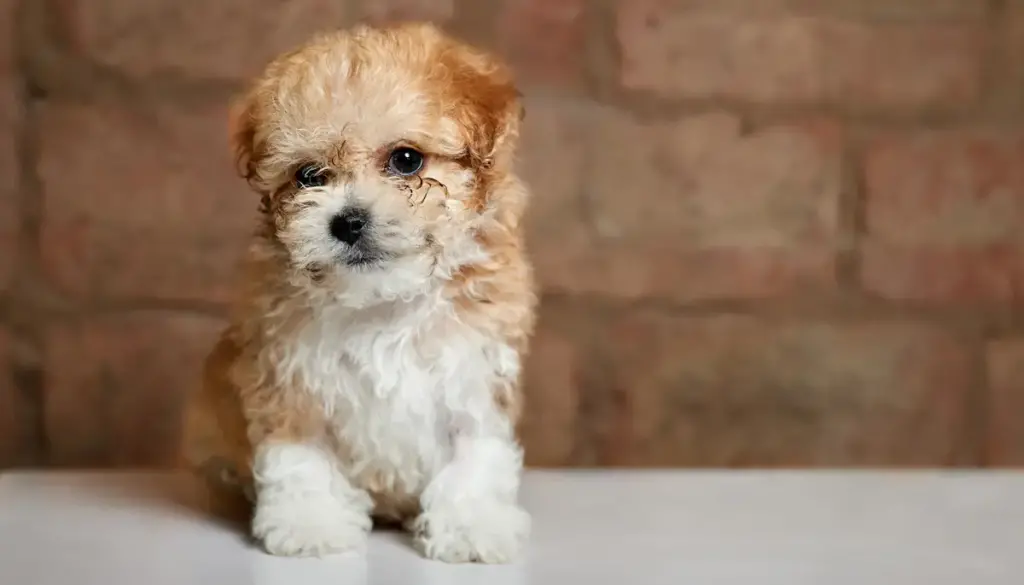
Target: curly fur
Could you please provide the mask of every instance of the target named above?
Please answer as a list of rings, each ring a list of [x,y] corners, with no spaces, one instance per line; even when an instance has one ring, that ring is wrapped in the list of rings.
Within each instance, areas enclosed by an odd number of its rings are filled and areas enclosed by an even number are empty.
[[[516,502],[523,457],[514,432],[521,408],[520,370],[533,326],[536,296],[519,226],[528,192],[512,171],[522,109],[508,70],[491,56],[448,38],[430,25],[412,24],[383,28],[361,27],[320,37],[272,62],[232,115],[232,134],[241,172],[261,198],[261,220],[246,257],[244,286],[230,323],[207,361],[204,382],[187,409],[183,458],[189,466],[252,488],[255,501],[252,532],[272,554],[317,555],[362,547],[373,516],[404,522],[426,556],[446,561],[507,562],[519,555],[529,531],[529,517]],[[369,264],[352,264],[355,252],[330,236],[330,219],[354,204],[370,213],[373,248]],[[386,171],[388,153],[398,145],[413,147],[426,155],[426,164],[414,177],[393,176]],[[302,188],[294,182],[295,171],[304,164],[315,164],[330,176],[325,185]]]

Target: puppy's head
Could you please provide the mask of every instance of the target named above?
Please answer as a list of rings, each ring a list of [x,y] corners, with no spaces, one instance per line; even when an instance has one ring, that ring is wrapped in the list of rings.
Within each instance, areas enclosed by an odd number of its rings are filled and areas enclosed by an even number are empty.
[[[456,266],[480,250],[472,242],[473,223],[484,213],[518,213],[500,208],[519,204],[495,200],[495,187],[508,179],[522,111],[509,71],[492,57],[448,38],[430,25],[410,24],[381,29],[365,27],[321,37],[273,62],[234,111],[232,134],[241,172],[261,196],[267,236],[284,251],[296,278],[308,278],[311,286],[360,283],[400,295],[407,288],[416,288],[440,266]]]

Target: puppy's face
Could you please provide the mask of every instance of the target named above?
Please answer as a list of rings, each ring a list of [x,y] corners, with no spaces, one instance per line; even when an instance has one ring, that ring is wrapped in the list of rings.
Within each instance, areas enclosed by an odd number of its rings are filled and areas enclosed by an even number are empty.
[[[268,235],[286,251],[291,271],[314,287],[359,282],[400,295],[405,289],[418,287],[440,268],[454,267],[481,252],[472,235],[474,220],[504,204],[493,197],[494,187],[508,177],[522,111],[508,71],[486,55],[450,40],[428,25],[408,25],[387,29],[361,28],[319,39],[273,62],[234,115],[233,136],[243,174],[262,196]]]

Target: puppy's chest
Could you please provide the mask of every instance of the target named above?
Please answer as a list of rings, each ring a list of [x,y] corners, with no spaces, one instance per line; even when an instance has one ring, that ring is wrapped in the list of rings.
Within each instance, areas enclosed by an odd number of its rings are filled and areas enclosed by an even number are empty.
[[[297,345],[302,348],[301,369],[307,388],[323,401],[326,411],[333,413],[334,431],[353,457],[395,461],[411,457],[419,459],[434,457],[447,449],[455,426],[466,420],[479,422],[491,416],[493,380],[502,369],[500,343],[486,338],[450,319],[445,319],[431,312],[409,312],[370,316],[360,319],[319,319],[304,331]]]

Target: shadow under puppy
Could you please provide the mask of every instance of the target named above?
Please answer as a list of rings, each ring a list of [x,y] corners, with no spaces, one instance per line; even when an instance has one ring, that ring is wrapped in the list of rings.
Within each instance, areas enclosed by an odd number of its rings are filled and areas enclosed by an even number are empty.
[[[533,326],[536,304],[532,272],[523,247],[521,223],[528,192],[512,170],[522,111],[509,70],[492,56],[451,39],[428,24],[407,24],[383,28],[360,27],[320,37],[272,62],[233,114],[233,138],[242,174],[261,197],[261,219],[246,256],[244,287],[229,324],[207,362],[204,383],[188,404],[182,457],[188,466],[249,489],[255,505],[251,531],[269,552],[282,555],[318,555],[363,547],[373,517],[404,523],[425,556],[449,562],[509,562],[519,555],[530,531],[530,517],[517,503],[523,456],[514,431],[521,410],[520,371]]]

